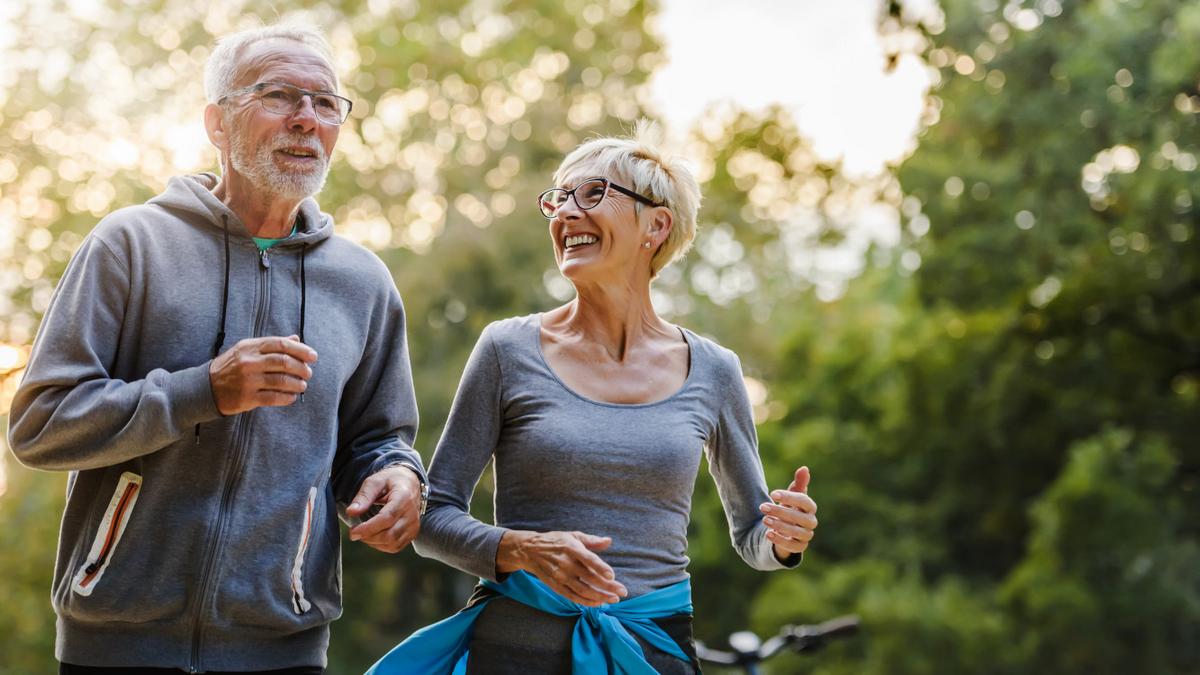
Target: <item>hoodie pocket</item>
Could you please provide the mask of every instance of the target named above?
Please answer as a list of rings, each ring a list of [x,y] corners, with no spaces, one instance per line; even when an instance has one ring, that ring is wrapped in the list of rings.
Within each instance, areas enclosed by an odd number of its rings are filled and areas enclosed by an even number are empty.
[[[303,580],[303,568],[305,557],[312,535],[317,493],[317,487],[310,488],[296,554],[292,567],[291,578],[292,602],[295,614],[301,614],[311,609],[311,603],[305,598]]]
[[[117,546],[126,528],[137,500],[143,477],[130,472],[124,472],[121,476],[97,531],[96,537],[86,559],[75,575],[72,585],[72,590],[82,596],[89,596],[107,569]]]

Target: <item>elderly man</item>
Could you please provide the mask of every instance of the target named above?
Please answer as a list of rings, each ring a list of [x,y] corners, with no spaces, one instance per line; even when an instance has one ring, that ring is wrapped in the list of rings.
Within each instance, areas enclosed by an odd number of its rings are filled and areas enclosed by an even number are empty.
[[[88,236],[68,267],[46,314],[10,417],[9,440],[16,456],[29,467],[70,472],[52,598],[58,616],[56,653],[62,673],[248,672],[321,673],[325,666],[330,622],[340,614],[339,506],[355,525],[349,536],[389,553],[400,550],[415,537],[427,492],[422,464],[412,445],[417,425],[401,300],[385,266],[370,252],[333,234],[333,222],[311,198],[323,185],[333,147],[352,104],[340,95],[327,43],[311,30],[279,26],[235,34],[219,42],[207,66],[205,126],[220,154],[222,174],[175,177],[159,197],[109,215]]]

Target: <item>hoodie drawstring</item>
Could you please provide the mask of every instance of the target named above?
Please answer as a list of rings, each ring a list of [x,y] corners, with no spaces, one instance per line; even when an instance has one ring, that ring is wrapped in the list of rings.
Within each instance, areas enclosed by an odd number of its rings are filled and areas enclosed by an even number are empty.
[[[301,291],[300,314],[299,339],[301,343],[305,343],[306,292],[305,262],[307,250],[307,243],[302,243],[300,255],[300,285]],[[298,396],[299,401],[304,401],[304,393],[302,392]]]
[[[224,239],[224,275],[220,327],[212,352],[212,357],[215,359],[224,343],[229,292],[230,268],[230,250],[228,220],[228,215],[222,215]]]
[[[228,219],[228,215],[222,215],[224,246],[224,275],[220,327],[212,351],[212,359],[216,358],[225,340],[225,333],[229,292],[230,268],[230,249]],[[200,440],[199,423],[197,423],[194,431],[197,445]]]
[[[224,274],[220,326],[212,350],[212,358],[215,359],[219,354],[226,337],[226,324],[229,294],[231,255],[230,250],[228,216],[223,215],[222,219],[224,242]],[[305,343],[306,295],[306,286],[305,263],[308,243],[302,243],[300,255],[300,284],[301,290],[299,336],[300,342]],[[200,426],[197,422],[194,431],[196,443],[200,443]],[[298,398],[303,401],[303,392]]]
[[[301,243],[300,264],[301,299],[300,308],[300,317],[299,336],[300,342],[304,343],[305,339],[306,296],[305,260],[307,249],[307,243]]]

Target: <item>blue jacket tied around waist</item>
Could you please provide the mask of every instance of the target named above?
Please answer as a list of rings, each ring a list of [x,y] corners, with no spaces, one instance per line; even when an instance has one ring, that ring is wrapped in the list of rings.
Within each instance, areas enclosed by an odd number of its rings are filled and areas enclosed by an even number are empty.
[[[549,614],[578,617],[572,637],[572,661],[574,675],[654,675],[656,671],[646,662],[644,652],[631,634],[635,634],[659,650],[685,661],[691,660],[652,619],[692,613],[690,581],[686,580],[619,603],[590,607],[569,601],[526,572],[515,572],[500,584],[483,579],[482,584],[504,596]],[[417,631],[377,662],[365,675],[465,674],[473,624],[486,604],[484,600],[442,621]]]

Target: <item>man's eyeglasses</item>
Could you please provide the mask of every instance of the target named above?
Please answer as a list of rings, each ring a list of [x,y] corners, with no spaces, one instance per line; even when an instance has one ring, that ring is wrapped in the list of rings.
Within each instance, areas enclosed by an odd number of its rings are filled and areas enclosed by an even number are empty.
[[[563,205],[573,196],[580,210],[589,210],[599,205],[603,200],[610,188],[634,199],[646,205],[658,207],[663,205],[620,185],[613,183],[606,178],[594,177],[585,180],[572,189],[552,188],[545,191],[539,196],[539,207],[543,215],[549,219],[553,219],[558,209]]]
[[[337,126],[343,124],[351,111],[352,103],[349,99],[330,93],[309,91],[286,83],[274,82],[261,82],[232,92],[217,101],[218,105],[233,97],[248,94],[254,95],[266,111],[281,115],[290,115],[299,109],[303,102],[304,97],[311,97],[314,111],[318,119],[324,123]]]

